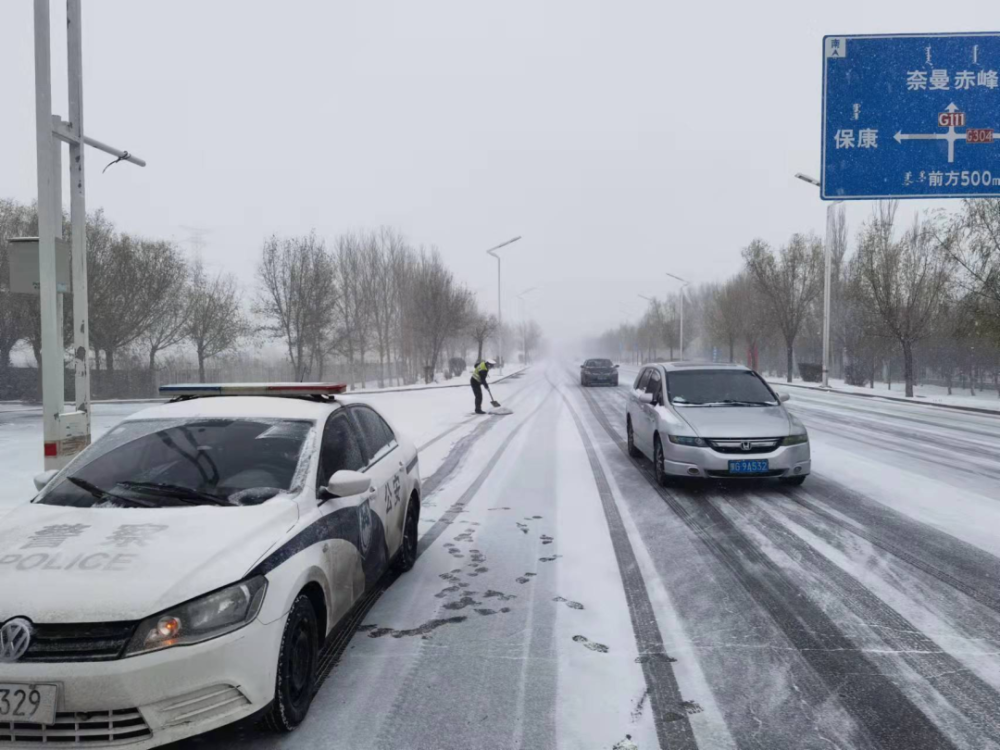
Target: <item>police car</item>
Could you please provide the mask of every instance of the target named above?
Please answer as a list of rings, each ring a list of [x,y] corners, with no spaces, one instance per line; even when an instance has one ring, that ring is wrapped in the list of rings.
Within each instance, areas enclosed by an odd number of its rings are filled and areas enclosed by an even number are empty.
[[[0,533],[0,747],[32,747],[39,743],[148,748],[195,735],[257,713],[274,729],[290,731],[304,719],[315,691],[318,650],[355,602],[392,566],[406,571],[416,562],[420,488],[417,452],[371,405],[336,399],[344,386],[298,384],[167,386],[160,391],[174,400],[132,415],[93,444],[63,470],[37,476],[38,497],[7,515]]]

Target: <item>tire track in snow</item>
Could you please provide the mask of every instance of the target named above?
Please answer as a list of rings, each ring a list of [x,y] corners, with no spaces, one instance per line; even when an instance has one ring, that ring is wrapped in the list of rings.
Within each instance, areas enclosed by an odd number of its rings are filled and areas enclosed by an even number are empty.
[[[709,517],[721,525],[721,518],[731,519],[719,506],[720,501],[726,503],[726,507],[743,518],[772,544],[793,559],[797,565],[821,581],[825,592],[822,598],[831,597],[845,604],[865,627],[871,629],[867,639],[846,637],[849,641],[874,640],[885,644],[888,652],[884,657],[875,657],[878,662],[898,658],[967,719],[962,734],[981,732],[980,736],[964,738],[963,746],[987,747],[990,739],[1000,736],[1000,694],[906,618],[877,596],[852,574],[844,570],[768,513],[751,505],[732,502],[707,492],[702,498],[707,507]],[[861,651],[866,646],[854,642],[851,647]]]
[[[642,660],[642,669],[648,690],[650,707],[661,748],[698,748],[686,711],[682,710],[683,699],[664,646],[658,623],[636,557],[609,484],[592,443],[578,414],[563,391],[549,380],[567,406],[586,451],[607,522],[628,606],[638,653],[648,657]]]
[[[812,475],[807,487],[781,490],[784,495],[801,507],[855,536],[862,538],[874,546],[962,593],[1000,615],[1000,597],[982,586],[982,581],[1000,581],[1000,559],[974,546],[868,498],[828,478]],[[813,497],[819,497],[824,504],[835,504],[837,512],[852,519],[855,523],[849,523],[821,506]]]
[[[762,610],[766,611],[826,688],[827,694],[813,700],[837,700],[864,730],[877,747],[896,750],[932,749],[942,750],[955,747],[930,718],[908,698],[892,679],[880,673],[876,664],[856,647],[824,611],[791,581],[780,567],[765,554],[724,515],[711,505],[693,502],[658,485],[648,466],[631,461],[675,514],[706,546],[715,558],[728,568]],[[628,455],[625,442],[587,389],[580,389],[598,422],[624,455]]]

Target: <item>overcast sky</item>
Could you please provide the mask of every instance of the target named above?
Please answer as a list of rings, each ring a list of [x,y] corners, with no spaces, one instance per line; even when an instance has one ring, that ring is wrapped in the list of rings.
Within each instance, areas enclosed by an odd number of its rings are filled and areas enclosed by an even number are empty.
[[[822,35],[826,34],[990,30],[966,19],[996,18],[995,3],[965,2],[956,13],[937,2],[663,2],[506,0],[502,2],[238,0],[84,0],[85,125],[89,135],[144,157],[147,169],[121,164],[100,174],[109,157],[88,151],[88,209],[102,207],[125,230],[189,243],[191,227],[204,228],[206,264],[230,269],[249,285],[264,235],[317,232],[329,240],[348,229],[393,224],[416,245],[435,245],[487,309],[496,309],[496,263],[483,251],[517,234],[524,239],[504,251],[504,312],[509,320],[517,315],[516,292],[536,285],[528,309],[554,339],[599,331],[644,308],[636,294],[661,295],[674,289],[667,270],[697,283],[721,279],[740,269],[740,249],[758,235],[778,245],[795,231],[823,231],[825,210],[816,190],[792,178],[794,172],[819,173]],[[31,0],[1,0],[0,5],[0,196],[30,201],[36,193]],[[66,115],[64,3],[53,1],[54,111]],[[848,212],[852,235],[871,207],[856,202]]]

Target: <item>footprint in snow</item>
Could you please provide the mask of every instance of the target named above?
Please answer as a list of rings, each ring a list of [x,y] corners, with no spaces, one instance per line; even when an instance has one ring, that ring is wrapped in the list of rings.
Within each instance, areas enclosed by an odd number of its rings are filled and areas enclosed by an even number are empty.
[[[544,562],[550,562],[555,560],[561,557],[561,555],[553,555],[555,556],[539,558],[539,561]]]
[[[531,578],[535,576],[535,573],[526,573],[521,577],[514,579],[519,583],[523,584],[529,582]]]
[[[585,636],[577,635],[572,637],[572,641],[580,643],[590,650],[600,653],[609,653],[609,647],[599,643],[590,641]]]
[[[686,700],[681,702],[681,706],[687,714],[691,715],[703,712],[704,709],[695,701],[690,701]]]
[[[555,539],[551,537],[543,534],[540,538],[542,541],[543,545],[547,545],[552,543]]]
[[[503,601],[508,601],[516,597],[516,595],[510,595],[494,590],[487,590],[483,596],[483,598],[497,598]]]
[[[528,527],[524,524],[517,522],[516,523],[517,528],[523,533],[528,535]]]
[[[501,507],[498,507],[488,508],[489,511],[504,510],[510,510],[510,508],[505,506]]]
[[[559,603],[565,603],[569,608],[577,610],[583,610],[585,606],[580,603],[573,601],[568,600],[560,596],[555,596],[552,601]]]

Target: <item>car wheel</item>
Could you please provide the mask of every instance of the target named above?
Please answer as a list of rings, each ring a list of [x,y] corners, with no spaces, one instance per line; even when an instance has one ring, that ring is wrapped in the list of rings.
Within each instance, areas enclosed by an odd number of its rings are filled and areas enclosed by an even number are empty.
[[[616,379],[615,379],[612,384],[614,388],[619,386],[619,381],[620,380]]]
[[[406,517],[404,525],[402,542],[395,563],[395,569],[400,573],[406,572],[412,569],[417,558],[418,538],[419,508],[415,496],[408,505]]]
[[[670,477],[664,470],[664,456],[661,442],[658,435],[654,438],[654,471],[657,484],[664,487],[668,485],[670,481]]]
[[[798,476],[786,477],[782,477],[779,481],[783,484],[787,486],[801,486],[805,481],[808,475],[796,475]]]
[[[634,435],[631,421],[629,417],[627,420],[627,443],[629,456],[636,458],[640,457],[641,453],[636,446],[634,440]]]
[[[278,656],[275,697],[264,721],[265,726],[274,731],[289,732],[296,728],[304,719],[308,711],[314,693],[318,658],[318,622],[312,603],[306,595],[300,594],[296,599],[286,621]]]

